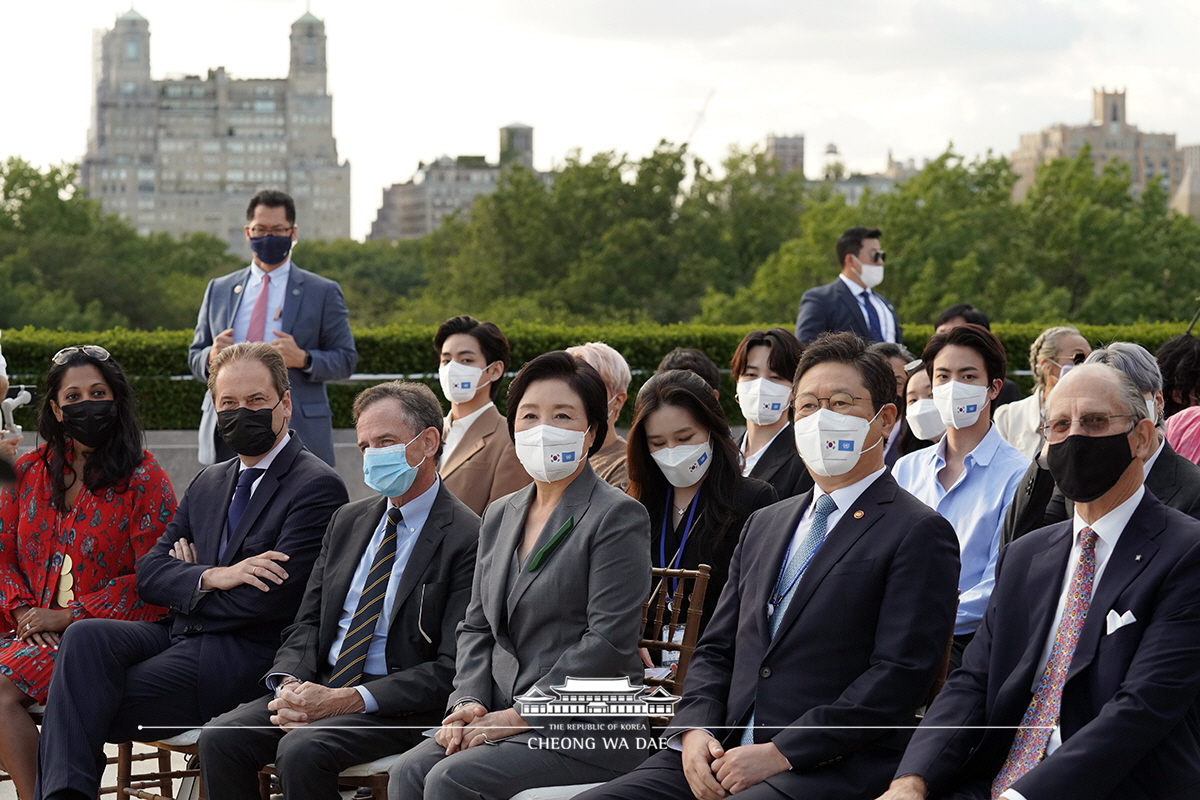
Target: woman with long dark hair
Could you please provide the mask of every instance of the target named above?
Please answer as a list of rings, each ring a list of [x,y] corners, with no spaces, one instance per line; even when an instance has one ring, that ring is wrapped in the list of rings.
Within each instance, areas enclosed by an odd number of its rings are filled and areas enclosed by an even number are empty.
[[[745,521],[753,511],[776,502],[778,493],[767,483],[742,476],[739,448],[732,437],[725,417],[708,384],[693,372],[675,369],[654,376],[638,391],[628,446],[629,494],[645,506],[651,521],[651,555],[654,566],[691,570],[703,563],[712,567],[701,620],[702,628],[710,618],[727,577],[732,554]]]
[[[39,408],[38,433],[44,444],[16,460],[16,484],[0,492],[0,624],[9,631],[0,642],[0,759],[23,800],[33,797],[38,734],[26,708],[45,702],[58,643],[65,628],[85,616],[153,621],[166,610],[144,604],[138,596],[134,571],[136,560],[156,542],[175,512],[176,500],[169,480],[152,455],[142,449],[142,433],[130,384],[108,352],[94,344],[66,348],[53,357]]]

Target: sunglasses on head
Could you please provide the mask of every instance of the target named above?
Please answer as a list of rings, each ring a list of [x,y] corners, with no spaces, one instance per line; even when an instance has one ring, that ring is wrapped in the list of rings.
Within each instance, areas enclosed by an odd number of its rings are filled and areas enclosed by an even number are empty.
[[[64,365],[75,352],[81,352],[90,357],[98,361],[105,361],[109,359],[110,355],[108,351],[101,347],[96,345],[75,345],[63,349],[57,352],[52,358],[52,362],[56,365]]]

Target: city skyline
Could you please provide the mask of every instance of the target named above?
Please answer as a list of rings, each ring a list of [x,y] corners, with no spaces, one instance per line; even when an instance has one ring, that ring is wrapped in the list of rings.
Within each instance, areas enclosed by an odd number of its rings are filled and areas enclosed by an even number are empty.
[[[956,0],[852,1],[836,5],[766,0],[749,6],[722,0],[661,0],[651,5],[620,0],[582,0],[566,5],[546,0],[455,0],[433,7],[376,7],[357,0],[312,0],[311,12],[325,21],[329,45],[329,87],[340,154],[353,164],[351,233],[361,240],[369,229],[385,187],[410,179],[419,162],[467,153],[497,159],[495,129],[518,120],[537,129],[536,168],[547,170],[578,146],[586,157],[605,149],[643,157],[663,138],[679,143],[691,137],[691,151],[715,166],[731,144],[762,146],[768,133],[806,135],[808,176],[817,176],[825,143],[835,142],[850,170],[881,171],[890,149],[899,159],[934,157],[952,141],[961,155],[1013,154],[1021,135],[1055,123],[1084,124],[1093,87],[1128,88],[1130,117],[1143,131],[1175,133],[1180,146],[1200,142],[1199,90],[1191,86],[1180,55],[1200,36],[1200,12],[1180,2],[1129,3],[1117,0],[1007,3]],[[40,166],[83,158],[90,107],[92,30],[109,27],[130,6],[82,0],[53,0],[5,9],[12,40],[0,56],[7,78],[0,86],[0,99],[14,123],[0,129],[0,157],[19,156]],[[304,0],[214,0],[201,12],[159,0],[139,0],[134,7],[151,22],[154,78],[224,67],[237,78],[275,78],[288,72],[287,29],[306,9]],[[1168,48],[1160,40],[1166,29],[1175,37]]]

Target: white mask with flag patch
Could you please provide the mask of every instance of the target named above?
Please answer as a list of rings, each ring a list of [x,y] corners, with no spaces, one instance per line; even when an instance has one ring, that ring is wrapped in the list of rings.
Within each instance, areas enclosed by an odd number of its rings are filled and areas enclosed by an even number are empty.
[[[651,453],[651,455],[670,484],[678,489],[692,486],[701,480],[707,472],[712,462],[712,450],[711,439],[700,444],[663,448]]]
[[[518,459],[530,476],[539,481],[549,483],[568,477],[577,470],[584,456],[584,446],[586,431],[569,430],[549,425],[540,425],[533,428],[516,432],[514,436],[515,449]]]
[[[778,384],[765,378],[757,378],[737,382],[737,399],[743,415],[747,421],[762,426],[772,425],[778,421],[787,408],[787,402],[792,387]]]
[[[953,381],[933,386],[932,393],[934,402],[946,427],[961,429],[973,425],[988,406],[988,385],[974,385]]]
[[[480,387],[487,384],[481,380],[483,369],[451,361],[439,367],[439,381],[444,397],[452,403],[463,403],[471,401]]]
[[[818,475],[829,477],[845,474],[854,468],[864,451],[863,444],[874,417],[869,421],[855,415],[841,414],[822,408],[815,412],[796,421],[794,429],[797,450],[807,466]],[[867,450],[879,445],[881,438]]]

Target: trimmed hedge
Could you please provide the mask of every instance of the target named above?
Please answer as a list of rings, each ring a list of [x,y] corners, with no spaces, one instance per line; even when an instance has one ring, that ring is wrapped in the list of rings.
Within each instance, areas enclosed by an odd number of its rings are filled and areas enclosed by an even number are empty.
[[[198,427],[204,385],[190,378],[178,380],[173,376],[188,376],[187,353],[192,331],[133,331],[121,329],[91,333],[26,329],[5,331],[0,340],[13,384],[41,380],[53,354],[65,346],[90,342],[107,348],[131,377],[140,399],[140,410],[147,429],[184,429]],[[771,326],[682,324],[662,326],[650,324],[572,327],[524,324],[505,327],[513,350],[513,370],[538,354],[588,341],[604,341],[623,353],[635,374],[630,390],[631,398],[651,374],[665,353],[677,346],[697,348],[707,353],[725,370],[738,343],[748,331]],[[430,374],[436,372],[437,362],[432,345],[434,326],[400,325],[355,330],[359,373]],[[1154,352],[1164,341],[1185,330],[1186,322],[1077,327],[1094,346],[1117,340],[1135,341]],[[1009,353],[1009,370],[1028,369],[1029,345],[1046,326],[1039,324],[996,324],[993,329]],[[350,409],[354,396],[368,384],[356,382],[328,386],[335,427],[351,427]],[[726,373],[722,378],[721,401],[732,424],[742,424],[731,377]],[[905,345],[918,357],[932,331],[932,326],[912,325],[905,328]],[[31,409],[20,409],[17,419],[28,431],[35,426]],[[623,411],[621,424],[628,426],[632,402]],[[426,380],[437,392],[436,379]]]

